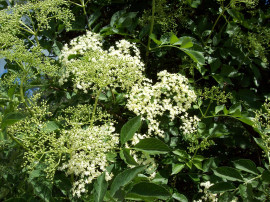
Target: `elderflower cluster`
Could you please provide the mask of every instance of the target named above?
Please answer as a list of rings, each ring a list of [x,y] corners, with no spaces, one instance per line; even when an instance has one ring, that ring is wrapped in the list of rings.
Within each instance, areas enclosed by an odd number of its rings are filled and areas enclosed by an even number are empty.
[[[181,129],[179,130],[182,130],[184,135],[192,134],[196,132],[197,130],[197,126],[200,120],[195,114],[193,117],[189,117],[188,114],[189,113],[183,113],[185,114],[180,117],[180,118],[182,122],[182,124],[179,128]]]
[[[87,93],[89,89],[99,89],[110,86],[115,88],[119,87],[123,89],[130,89],[136,82],[140,83],[144,78],[142,73],[144,69],[144,64],[141,62],[140,53],[134,44],[125,40],[117,41],[115,47],[111,46],[108,50],[103,50],[101,41],[102,39],[100,35],[88,31],[86,35],[77,38],[71,41],[70,45],[65,45],[62,51],[60,58],[65,67],[65,71],[59,81],[59,85],[63,85],[71,77],[74,84],[74,91],[81,90],[85,93]]]
[[[59,170],[65,170],[67,175],[75,175],[77,180],[74,182],[72,190],[74,196],[80,197],[86,190],[85,185],[89,184],[104,172],[105,172],[106,176],[106,180],[110,180],[112,176],[106,172],[106,168],[108,165],[106,154],[111,151],[116,147],[119,142],[118,134],[114,133],[115,129],[112,124],[106,124],[99,126],[94,126],[83,129],[80,124],[75,125],[73,128],[68,130],[63,130],[60,139],[68,144],[67,152],[69,156],[67,161],[63,163]]]
[[[200,186],[205,188],[203,190],[201,189],[198,191],[204,194],[201,198],[202,199],[192,201],[195,202],[201,202],[206,201],[217,202],[218,200],[217,194],[213,194],[207,190],[209,190],[209,189],[213,184],[210,183],[210,181],[208,181],[200,183]]]
[[[178,116],[184,114],[182,121],[187,124],[188,121],[185,121],[186,117],[187,111],[191,106],[192,102],[196,101],[196,96],[194,91],[189,88],[188,79],[180,74],[172,74],[165,71],[163,71],[157,74],[160,81],[153,85],[152,85],[150,80],[145,80],[141,87],[139,84],[135,84],[132,89],[128,97],[128,101],[127,105],[128,109],[148,120],[149,122],[148,132],[149,134],[153,133],[162,137],[163,137],[164,133],[160,128],[160,123],[158,119],[166,113],[169,112],[169,117],[172,121]],[[193,117],[193,122],[197,122],[197,118]],[[187,130],[194,131],[192,127]]]

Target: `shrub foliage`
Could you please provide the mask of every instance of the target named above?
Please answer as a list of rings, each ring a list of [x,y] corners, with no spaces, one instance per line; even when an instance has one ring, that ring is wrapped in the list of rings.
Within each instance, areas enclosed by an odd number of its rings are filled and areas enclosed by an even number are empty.
[[[205,201],[270,201],[270,105],[269,76],[270,12],[269,1],[259,0],[107,0],[0,0],[0,57],[5,64],[0,81],[0,201],[7,201]]]

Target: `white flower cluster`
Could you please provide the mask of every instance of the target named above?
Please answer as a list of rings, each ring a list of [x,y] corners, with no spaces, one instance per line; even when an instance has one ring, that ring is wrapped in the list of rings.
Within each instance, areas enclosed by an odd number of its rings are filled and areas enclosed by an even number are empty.
[[[210,183],[210,181],[208,181],[200,183],[200,186],[205,188],[203,190],[201,189],[200,188],[199,192],[203,192],[205,194],[201,197],[202,198],[196,201],[195,199],[193,202],[202,202],[204,201],[217,202],[218,200],[217,194],[213,194],[208,191],[209,189],[213,184]]]
[[[151,137],[149,135],[143,134],[144,135],[137,133],[136,132],[131,140],[131,145],[133,145],[133,146],[137,144],[138,142],[139,144],[139,141],[143,139]],[[128,144],[125,145],[128,146]]]
[[[95,89],[98,88],[103,88],[108,86],[115,87],[120,87],[123,89],[129,89],[137,82],[141,82],[144,78],[142,73],[144,69],[144,65],[141,61],[139,49],[135,45],[123,40],[116,42],[116,47],[111,47],[107,50],[103,50],[101,41],[102,39],[100,35],[88,31],[86,35],[77,38],[71,41],[70,46],[65,45],[62,51],[60,58],[65,67],[65,71],[59,81],[60,85],[64,84],[72,74],[73,75],[74,91],[83,90],[86,94],[89,88]]]
[[[182,131],[184,135],[192,134],[196,132],[197,131],[197,127],[198,123],[200,120],[195,114],[193,117],[189,117],[188,114],[189,113],[186,113],[180,117],[181,121],[182,121],[182,125],[179,127]]]
[[[65,64],[70,63],[75,60],[71,60],[67,59],[72,55],[76,55],[78,54],[83,55],[86,51],[91,50],[98,51],[102,52],[102,47],[101,49],[102,43],[101,44],[102,37],[98,34],[96,34],[92,32],[88,31],[86,35],[83,35],[73,39],[70,42],[70,46],[67,44],[65,44],[62,50],[60,57],[61,61]]]
[[[192,102],[196,101],[196,95],[194,91],[189,88],[188,79],[180,74],[172,74],[165,71],[161,71],[163,72],[158,73],[158,78],[161,80],[154,85],[152,85],[150,80],[146,80],[142,85],[136,84],[133,87],[128,97],[129,97],[127,105],[128,109],[148,120],[149,122],[148,132],[149,134],[153,133],[163,137],[164,133],[159,127],[159,123],[158,118],[165,114],[167,112],[169,112],[169,116],[172,121],[178,116],[184,114],[182,121],[185,123],[188,131],[194,131],[194,127],[190,127],[185,120],[186,118],[187,111],[191,106]],[[197,120],[194,116],[194,122]]]
[[[106,170],[106,166],[109,166],[106,158],[106,154],[114,149],[119,142],[119,135],[114,133],[115,129],[112,125],[106,124],[107,125],[89,127],[83,130],[79,125],[70,130],[66,130],[62,132],[64,134],[59,138],[64,138],[68,146],[67,151],[70,155],[69,159],[58,169],[62,170],[66,170],[66,175],[75,175],[78,180],[74,182],[72,190],[74,196],[80,197],[82,193],[86,193],[85,185],[90,183],[100,175],[104,172],[106,173],[106,180],[110,180],[112,176],[109,175]]]

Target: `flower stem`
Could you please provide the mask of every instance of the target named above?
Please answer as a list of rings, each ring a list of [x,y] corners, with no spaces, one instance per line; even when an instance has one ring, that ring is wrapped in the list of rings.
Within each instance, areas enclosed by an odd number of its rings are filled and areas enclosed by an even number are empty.
[[[29,149],[23,145],[20,141],[15,138],[12,134],[8,133],[7,134],[8,136],[21,147],[25,150],[28,151]]]
[[[84,14],[86,17],[88,29],[91,30],[90,24],[89,23],[89,19],[87,15],[86,8],[85,10],[86,6],[86,5],[88,2],[85,4],[84,0],[81,0],[81,6],[83,9]]]
[[[150,47],[151,39],[150,37],[153,31],[155,14],[155,0],[152,0],[152,13],[150,25],[150,29],[149,33],[147,46],[146,49],[146,68],[147,66],[149,55]]]
[[[20,93],[21,99],[27,110],[30,112],[31,116],[34,116],[34,114],[30,108],[28,106],[24,97],[23,82],[24,84],[24,76],[21,80],[20,85]]]
[[[92,116],[90,122],[90,127],[93,127],[94,120],[97,106],[98,102],[99,96],[102,90],[102,88],[100,88],[97,93],[97,94],[95,98],[94,109],[93,107]]]

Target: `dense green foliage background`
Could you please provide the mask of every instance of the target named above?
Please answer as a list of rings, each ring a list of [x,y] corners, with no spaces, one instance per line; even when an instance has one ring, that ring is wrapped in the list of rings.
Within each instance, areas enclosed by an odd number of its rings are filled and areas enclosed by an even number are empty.
[[[270,106],[269,102],[270,68],[270,2],[262,0],[100,0],[10,1],[0,0],[0,58],[5,59],[5,73],[1,76],[0,99],[0,121],[1,125],[0,138],[0,200],[7,201],[138,201],[266,201],[270,201]],[[98,83],[98,87],[76,88],[76,73],[67,75],[63,84],[59,83],[68,68],[72,68],[61,59],[65,44],[69,44],[77,37],[85,35],[90,31],[102,35],[102,49],[107,50],[118,41],[124,39],[131,43],[140,50],[141,61],[145,64],[144,76],[152,81],[152,86],[162,83],[157,75],[164,70],[174,75],[182,75],[187,78],[189,89],[196,94],[196,99],[187,111],[190,117],[196,116],[200,120],[195,123],[193,132],[185,133],[182,129],[186,127],[182,118],[171,119],[169,110],[155,117],[164,136],[149,134],[149,128],[152,123],[144,113],[134,113],[128,105],[130,91],[113,84],[107,85]],[[111,150],[106,151],[107,159],[106,170],[98,166],[94,169],[103,174],[94,177],[92,183],[85,183],[85,191],[79,196],[74,193],[74,182],[81,176],[57,168],[73,155],[57,147],[65,130],[72,135],[75,120],[82,123],[77,129],[83,134],[82,130],[89,130],[91,134],[106,134],[99,131],[98,127],[110,121],[114,123],[115,133],[119,134],[120,142]],[[67,60],[75,60],[84,65],[85,59],[92,64],[94,57],[91,51],[87,57],[82,53],[70,54]],[[138,133],[146,135],[135,144],[130,142]],[[152,174],[145,172],[152,165],[156,165]],[[67,147],[72,138],[65,140],[61,148]],[[126,80],[131,82],[137,80],[126,75]],[[163,93],[159,100],[164,101],[166,97]],[[79,154],[84,149],[77,149],[74,153]],[[102,78],[96,71],[93,77]],[[111,174],[111,179],[107,180],[106,174]],[[159,98],[151,97],[152,103]],[[83,120],[89,115],[89,122]],[[171,99],[178,93],[170,94]],[[81,140],[88,142],[86,136]]]

